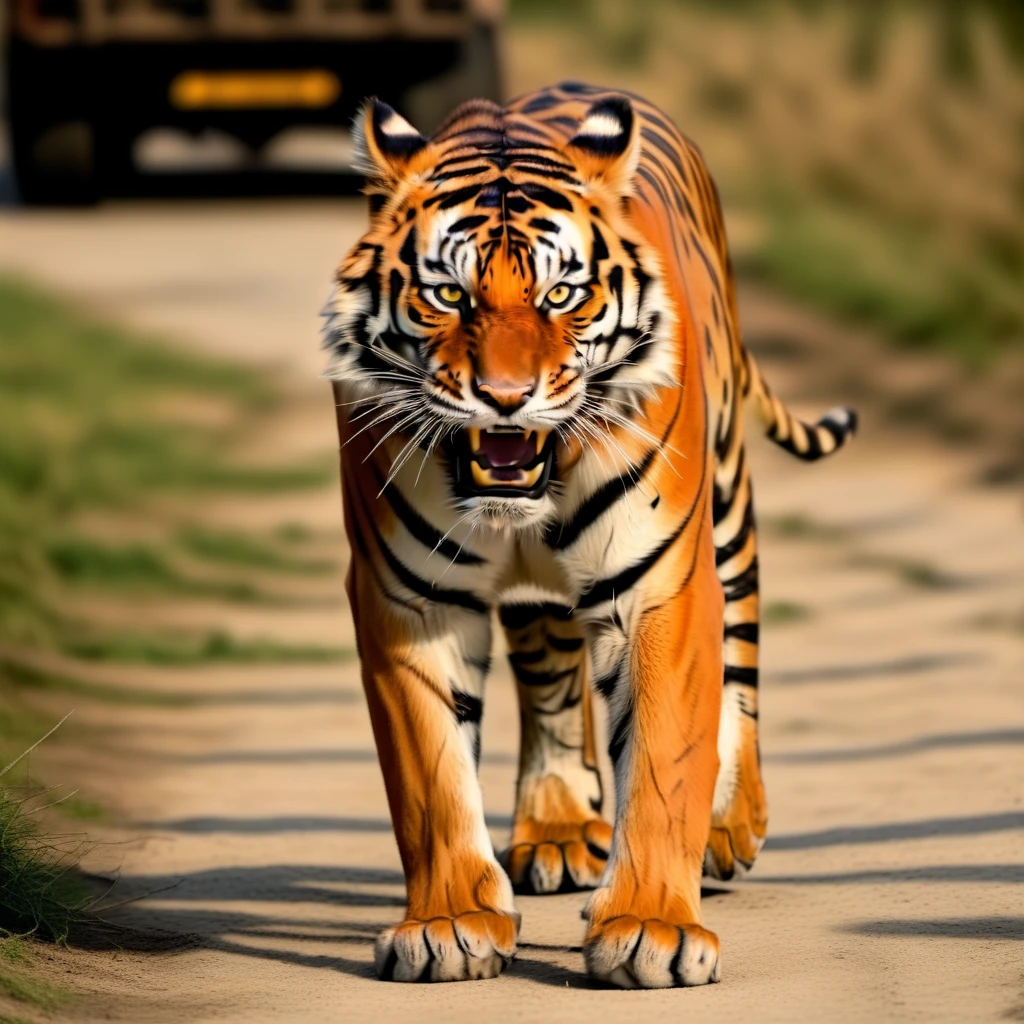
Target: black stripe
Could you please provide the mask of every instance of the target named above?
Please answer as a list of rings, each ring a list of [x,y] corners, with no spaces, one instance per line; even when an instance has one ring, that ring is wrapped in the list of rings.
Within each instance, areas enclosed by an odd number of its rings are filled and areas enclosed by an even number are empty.
[[[449,234],[453,234],[468,231],[478,227],[490,219],[488,215],[477,214],[464,217],[452,224],[449,229]]]
[[[781,423],[775,423],[768,435],[774,442],[785,450],[805,461],[815,461],[821,457],[823,453],[819,440],[814,428],[804,424],[807,441],[807,448],[803,449],[799,448],[795,442],[792,428],[794,424],[790,423],[790,436],[784,440],[780,440]],[[784,409],[783,415],[792,420],[796,419]]]
[[[526,651],[517,651],[509,654],[509,661],[513,666],[538,663],[545,660],[547,656],[547,651],[544,647]]]
[[[426,199],[423,204],[425,209],[438,204],[440,210],[445,210],[474,198],[483,188],[483,184],[475,184],[460,189],[436,194]]]
[[[743,668],[729,665],[725,665],[724,680],[725,684],[732,683],[736,683],[756,687],[758,684],[758,668]]]
[[[539,619],[547,617],[563,620],[571,619],[572,613],[572,608],[553,602],[537,602],[535,603],[521,603],[502,605],[499,610],[499,619],[503,627],[507,629],[523,629]]]
[[[594,681],[594,686],[601,695],[607,699],[611,697],[617,686],[621,673],[621,665],[617,665],[614,671]]]
[[[444,535],[435,527],[420,515],[407,501],[395,483],[393,482],[383,489],[384,494],[396,515],[410,534],[428,549],[437,552],[457,564],[470,565],[485,564],[486,559],[466,550]],[[384,484],[376,470],[375,475],[378,484]]]
[[[581,595],[577,607],[588,608],[610,600],[628,590],[637,583],[678,540],[689,521],[688,517],[673,534],[641,560],[615,576],[597,581]]]
[[[573,186],[580,186],[580,180],[576,177],[559,170],[543,168],[536,166],[532,166],[533,160],[525,159],[515,161],[516,168],[522,172],[544,179],[560,181]]]
[[[482,614],[488,613],[488,606],[471,592],[453,588],[440,588],[411,571],[394,554],[378,533],[377,539],[381,552],[391,571],[406,588],[433,602],[458,606]]]
[[[548,219],[539,217],[529,220],[529,226],[535,229],[552,233],[560,233],[560,227],[554,222]]]
[[[758,643],[759,639],[759,625],[755,622],[746,622],[726,626],[724,633],[725,639],[735,639],[752,643]]]
[[[736,470],[733,477],[733,483],[728,498],[716,482],[713,491],[713,523],[716,525],[724,520],[728,515],[732,507],[737,490],[737,486],[742,477],[745,465],[745,449],[740,447]]]
[[[489,172],[493,169],[488,165],[482,164],[467,167],[446,173],[439,173],[435,171],[431,176],[429,181],[439,183],[444,183],[453,180]]]
[[[838,425],[828,420],[822,420],[817,425],[817,429],[824,430],[830,434],[838,446],[842,443],[846,435],[844,430]]]
[[[638,467],[634,467],[634,475],[623,474],[605,484],[579,507],[571,520],[565,524],[553,524],[546,530],[545,543],[556,550],[562,550],[573,544],[586,529],[618,499],[620,489],[623,495],[638,485],[661,447],[648,451]],[[663,445],[671,434],[681,409],[682,393],[681,389],[677,396],[677,404],[672,416],[658,444]]]
[[[726,601],[734,602],[745,598],[758,590],[758,575],[759,567],[756,555],[746,570],[730,579],[721,581]]]
[[[531,114],[548,110],[562,102],[559,98],[549,93],[543,93],[532,99],[519,109],[522,114]]]
[[[754,517],[752,501],[748,500],[740,528],[736,535],[728,542],[720,547],[716,547],[716,553],[715,557],[716,567],[720,566],[735,557],[744,547],[754,527]],[[720,520],[715,519],[716,526]]]
[[[720,300],[724,302],[719,278],[717,273],[700,243],[695,234],[691,233],[691,240],[703,262],[704,263],[715,290]]]
[[[388,546],[374,524],[371,514],[361,494],[360,500],[376,542],[388,567],[401,584],[411,591],[432,602],[457,606],[485,615],[489,610],[488,606],[469,591],[452,588],[439,588],[413,572],[398,559]]]
[[[525,195],[553,209],[559,209],[569,212],[573,212],[573,205],[569,198],[562,194],[537,183],[525,182],[520,187],[520,191]]]
[[[529,687],[541,687],[554,685],[574,676],[577,671],[577,666],[558,672],[537,672],[518,666],[513,666],[516,679],[523,685]]]
[[[579,608],[591,607],[609,600],[629,589],[639,581],[676,542],[691,522],[700,502],[707,474],[707,459],[702,459],[701,474],[692,504],[675,532],[639,562],[613,577],[595,582],[587,591],[582,594],[577,604]],[[707,410],[705,406],[705,418],[702,440],[706,446],[708,433]],[[696,562],[695,558],[681,587],[687,586],[692,576]],[[680,396],[685,392],[686,381],[684,377],[679,390]]]
[[[548,634],[546,638],[548,645],[554,650],[562,652],[573,652],[579,650],[582,646],[584,641],[582,637],[570,637],[564,638]]]
[[[629,706],[624,712],[609,743],[609,754],[614,766],[619,760],[631,732],[633,723],[633,707]]]
[[[553,523],[546,529],[545,542],[552,549],[563,550],[575,543],[583,532],[617,501],[637,486],[658,453],[653,447],[645,455],[639,465],[633,468],[631,473],[624,473],[608,481],[580,505],[573,517],[566,523]]]

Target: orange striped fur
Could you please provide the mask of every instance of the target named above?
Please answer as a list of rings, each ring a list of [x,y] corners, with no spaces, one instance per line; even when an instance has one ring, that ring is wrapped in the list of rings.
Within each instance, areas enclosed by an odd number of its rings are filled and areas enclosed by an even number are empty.
[[[349,587],[369,707],[408,888],[407,918],[377,940],[377,973],[396,980],[493,977],[512,958],[519,924],[512,893],[592,888],[583,957],[592,976],[625,987],[692,985],[719,980],[719,939],[701,925],[701,872],[728,878],[751,867],[767,831],[757,740],[758,563],[749,471],[743,449],[742,400],[753,397],[770,436],[800,458],[814,459],[839,447],[856,425],[852,412],[837,409],[813,426],[796,421],[768,388],[742,343],[721,210],[701,155],[658,110],[638,97],[571,83],[526,96],[503,108],[481,101],[462,105],[429,140],[379,100],[369,100],[357,125],[368,179],[370,227],[341,265],[324,332],[339,413],[345,518],[352,551]],[[522,738],[511,844],[498,856],[491,847],[475,775],[494,612],[505,631],[519,698]],[[613,833],[597,768],[592,689],[605,699],[616,790]]]

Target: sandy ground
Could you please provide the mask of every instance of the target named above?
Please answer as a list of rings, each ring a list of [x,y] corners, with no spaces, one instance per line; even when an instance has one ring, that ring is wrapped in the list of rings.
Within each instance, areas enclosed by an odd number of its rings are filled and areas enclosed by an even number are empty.
[[[640,993],[597,990],[582,975],[580,895],[521,899],[523,942],[514,966],[498,981],[436,986],[385,985],[372,980],[372,936],[402,914],[403,886],[356,665],[148,672],[103,669],[104,680],[206,696],[202,704],[170,710],[80,703],[75,715],[97,738],[88,749],[64,745],[53,762],[118,815],[89,864],[121,874],[113,899],[150,894],[109,914],[124,924],[184,935],[170,950],[71,951],[60,960],[71,987],[85,995],[66,1019],[136,1021],[538,1020],[983,1021],[1024,1020],[1024,700],[1020,686],[1024,660],[1024,509],[1019,492],[976,484],[985,453],[886,429],[872,413],[882,399],[866,396],[863,433],[852,448],[828,464],[808,468],[758,442],[752,452],[763,530],[763,581],[768,608],[787,602],[807,608],[805,617],[767,623],[763,647],[762,745],[771,809],[770,839],[750,879],[707,893],[703,913],[723,941],[723,983],[707,989]],[[362,211],[356,203],[285,202],[263,204],[117,205],[81,212],[0,211],[0,267],[66,290],[104,312],[207,350],[274,366],[304,402],[252,442],[255,451],[320,451],[332,447],[332,410],[319,371],[316,313],[328,291],[331,269],[358,229]],[[863,364],[873,354],[768,297],[747,294],[745,322],[752,343],[791,331],[797,346],[765,345],[763,362],[780,390],[809,412],[837,398],[835,365]],[[509,675],[502,666],[489,686],[481,777],[495,842],[503,843],[512,806],[517,720]],[[148,609],[146,615],[189,616],[286,639],[352,642],[338,577],[336,608],[274,612],[201,606]],[[302,521],[333,536],[342,562],[339,501],[327,492],[209,510],[238,524]]]

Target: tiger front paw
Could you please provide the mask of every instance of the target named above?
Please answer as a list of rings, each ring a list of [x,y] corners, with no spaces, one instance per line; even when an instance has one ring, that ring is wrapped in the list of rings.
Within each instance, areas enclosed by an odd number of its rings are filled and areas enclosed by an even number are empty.
[[[583,949],[587,973],[597,980],[622,988],[655,988],[686,987],[717,983],[720,979],[720,945],[717,935],[697,924],[673,924],[654,918],[643,920],[630,914],[607,919],[590,927]]]
[[[514,956],[520,927],[520,914],[478,910],[451,917],[435,917],[425,921],[410,919],[381,933],[376,940],[375,965],[378,979],[402,982],[478,980],[497,977]]]
[[[599,885],[606,867],[612,840],[612,827],[599,818],[575,824],[531,822],[517,828],[512,844],[503,853],[500,859],[508,874],[515,892],[522,894],[545,894],[592,889]]]

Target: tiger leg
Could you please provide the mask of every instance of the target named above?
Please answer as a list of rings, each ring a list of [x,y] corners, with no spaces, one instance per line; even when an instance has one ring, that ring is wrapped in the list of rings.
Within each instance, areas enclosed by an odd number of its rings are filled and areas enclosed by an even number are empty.
[[[710,536],[698,548],[690,575],[677,562],[667,579],[685,581],[675,594],[639,616],[623,648],[623,655],[608,684],[610,751],[615,769],[617,805],[614,842],[603,886],[590,897],[584,955],[589,975],[627,989],[699,985],[719,981],[719,938],[701,925],[700,884],[718,762],[716,742],[721,695],[721,590],[715,577]]]
[[[611,842],[612,827],[601,818],[602,788],[596,753],[588,658],[583,633],[569,606],[553,600],[504,601],[499,614],[506,633],[520,706],[521,740],[515,816],[510,845],[501,858],[517,891],[529,893],[561,892],[597,886],[604,871]]]
[[[725,596],[724,663],[724,687],[718,743],[720,766],[714,797],[711,830],[705,861],[705,874],[726,880],[751,869],[767,833],[767,804],[761,775],[758,736],[758,693],[759,585],[756,529],[750,478],[745,459],[740,457],[734,479],[716,490],[716,506],[720,513],[715,522],[716,568]]]
[[[465,651],[489,649],[489,617],[456,609],[447,614],[436,606],[426,606],[415,629],[406,613],[396,614],[382,597],[373,565],[355,558],[349,576],[349,591],[362,662],[364,687],[407,887],[406,919],[379,935],[374,953],[377,972],[382,979],[400,981],[452,981],[495,977],[515,952],[519,924],[510,883],[495,857],[484,820],[482,799],[476,776],[475,751],[480,698],[471,691],[483,683],[466,664]]]

